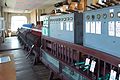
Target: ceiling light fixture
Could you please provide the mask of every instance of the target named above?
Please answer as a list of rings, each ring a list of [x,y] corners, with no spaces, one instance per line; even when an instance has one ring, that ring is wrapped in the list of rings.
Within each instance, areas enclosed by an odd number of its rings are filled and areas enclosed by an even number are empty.
[[[6,2],[5,1],[5,6],[7,6]]]

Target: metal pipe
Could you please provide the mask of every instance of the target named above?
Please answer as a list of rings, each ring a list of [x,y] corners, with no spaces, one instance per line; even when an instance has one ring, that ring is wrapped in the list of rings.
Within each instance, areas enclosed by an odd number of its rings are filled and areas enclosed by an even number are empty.
[[[97,3],[95,3],[103,8],[105,8],[107,6]]]
[[[90,6],[85,6],[93,10],[97,9]]]
[[[91,4],[92,7],[93,5],[93,7],[98,9],[101,8],[95,5]]]

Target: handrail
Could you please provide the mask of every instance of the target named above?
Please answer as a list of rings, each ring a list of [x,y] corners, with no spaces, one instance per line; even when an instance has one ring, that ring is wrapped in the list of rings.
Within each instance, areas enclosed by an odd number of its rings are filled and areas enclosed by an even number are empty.
[[[111,69],[114,69],[119,75],[120,73],[120,67],[118,66],[120,63],[120,58],[115,56],[113,56],[104,52],[93,49],[80,45],[75,44],[65,41],[53,38],[52,37],[42,36],[42,47],[43,45],[42,49],[52,56],[59,60],[64,66],[66,65],[72,69],[73,70],[80,73],[81,75],[90,80],[95,80],[100,78],[102,77],[103,79],[105,75],[106,77],[106,74],[109,74]],[[96,61],[96,65],[95,70],[92,74],[87,68],[85,73],[85,71],[81,71],[80,66],[79,68],[75,68],[77,67],[75,64],[77,61],[79,65],[81,63],[86,60],[84,59],[86,58],[90,58],[91,61],[94,60]],[[95,79],[93,79],[94,77],[89,76],[91,75],[91,74],[95,76]],[[83,67],[86,65],[82,65]],[[74,66],[71,66],[72,65]]]
[[[86,73],[84,73],[81,70],[78,70],[78,69],[74,68],[74,66],[66,64],[63,60],[60,60],[54,56],[53,55],[49,54],[51,56],[60,61],[64,66],[67,66],[73,70],[75,70],[76,72],[80,72],[80,74],[89,80],[93,80],[89,76],[88,77]],[[44,50],[45,52],[48,52],[46,50]],[[42,50],[43,51],[43,50]],[[58,71],[57,71],[58,72]],[[69,79],[68,80],[69,80]]]
[[[48,40],[52,42],[58,43],[62,45],[66,45],[66,46],[76,50],[80,51],[84,53],[95,57],[102,60],[107,62],[117,67],[120,63],[120,58],[119,58],[115,56],[113,56],[104,52],[96,50],[86,47],[79,45],[74,44],[66,41],[56,39],[51,37],[43,36],[42,37],[42,38]]]

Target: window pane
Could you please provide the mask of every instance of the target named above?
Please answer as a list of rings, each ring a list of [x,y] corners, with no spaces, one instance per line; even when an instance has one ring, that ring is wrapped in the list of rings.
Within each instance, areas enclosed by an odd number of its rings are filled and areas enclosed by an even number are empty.
[[[23,24],[27,24],[27,18],[24,16],[12,16],[11,21],[11,31],[17,31],[17,29],[22,27]]]

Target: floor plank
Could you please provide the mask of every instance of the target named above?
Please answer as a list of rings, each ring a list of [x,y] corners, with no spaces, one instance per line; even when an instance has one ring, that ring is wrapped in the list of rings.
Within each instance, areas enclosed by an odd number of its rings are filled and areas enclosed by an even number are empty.
[[[5,51],[1,53],[15,54],[14,55],[14,59],[16,67],[16,74],[17,80],[47,80],[49,76],[50,71],[49,70],[49,69],[44,66],[44,65],[40,63],[40,64],[33,66],[31,63],[30,65],[31,59],[26,59],[26,55],[25,57],[26,53],[27,52],[21,49],[15,50],[10,50],[8,51],[7,49],[10,48],[8,49],[12,48],[11,49],[14,47],[11,47],[15,41],[16,41],[16,47],[13,48],[19,48],[17,47],[21,48],[21,47],[18,40],[16,39],[18,38],[12,37],[11,38],[7,38],[7,41],[5,41],[4,45],[6,45],[8,46],[5,48],[6,47],[1,45],[0,48],[2,47],[2,49]],[[9,44],[9,45],[6,44],[10,43]]]

